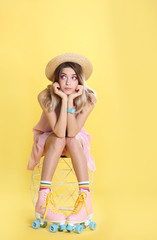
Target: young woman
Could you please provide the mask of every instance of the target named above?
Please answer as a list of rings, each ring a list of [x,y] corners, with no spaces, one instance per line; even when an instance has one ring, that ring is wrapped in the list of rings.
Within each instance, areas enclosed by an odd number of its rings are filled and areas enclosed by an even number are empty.
[[[86,81],[90,76],[93,70],[91,62],[85,57],[79,54],[71,53],[65,53],[50,60],[46,67],[45,73],[47,77],[53,83],[38,94],[38,101],[43,111],[39,123],[33,128],[34,136],[34,143],[27,169],[32,171],[43,155],[44,157],[38,200],[36,204],[35,210],[37,218],[43,218],[49,221],[59,223],[64,226],[66,220],[70,226],[70,224],[83,222],[88,218],[92,218],[92,208],[89,185],[88,168],[94,171],[96,170],[94,160],[90,153],[90,145],[91,136],[84,130],[84,125],[89,115],[93,109],[97,100],[96,97],[95,91],[87,86]],[[65,216],[56,209],[54,201],[52,198],[51,187],[51,182],[61,154],[71,158],[78,182],[79,186],[79,195],[72,212],[66,219]]]

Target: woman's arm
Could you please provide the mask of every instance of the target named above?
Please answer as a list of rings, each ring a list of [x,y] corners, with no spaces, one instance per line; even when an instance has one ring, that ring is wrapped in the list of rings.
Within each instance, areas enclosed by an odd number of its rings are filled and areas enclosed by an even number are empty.
[[[48,111],[45,107],[42,102],[43,97],[47,94],[46,89],[45,90],[40,93],[39,92],[38,99],[39,103],[45,114],[50,126],[52,130],[55,134],[56,136],[61,138],[65,137],[66,128],[67,120],[67,97],[65,96],[64,95],[62,99],[61,97],[61,108],[60,113],[58,119],[55,111],[48,112]]]
[[[55,125],[54,128],[54,132],[57,136],[61,138],[65,137],[66,132],[67,118],[67,99],[65,98],[64,97],[61,101],[61,106],[60,113],[58,119],[58,120]]]
[[[67,127],[68,137],[72,137],[76,136],[79,131],[81,130],[84,125],[86,120],[93,109],[97,100],[94,94],[92,93],[90,93],[90,95],[92,99],[93,104],[92,104],[88,102],[86,109],[83,113],[78,114],[77,118],[75,115],[75,114],[68,113],[67,120]],[[70,97],[69,95],[68,104],[68,109],[72,108],[73,106],[73,97]]]

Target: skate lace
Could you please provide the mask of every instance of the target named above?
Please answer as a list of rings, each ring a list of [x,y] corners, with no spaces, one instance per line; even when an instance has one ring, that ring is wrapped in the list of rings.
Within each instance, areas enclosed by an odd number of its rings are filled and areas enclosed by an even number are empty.
[[[53,192],[51,192],[47,194],[46,200],[42,205],[43,208],[46,208],[45,211],[43,218],[43,222],[44,221],[48,210],[49,209],[52,211],[50,212],[59,213],[59,212],[56,208],[56,203],[55,205],[54,199],[52,193]]]
[[[77,199],[75,205],[74,204],[74,209],[72,213],[72,214],[76,214],[75,215],[79,213],[85,204],[86,211],[88,215],[88,211],[86,203],[87,194],[84,192],[82,192]]]

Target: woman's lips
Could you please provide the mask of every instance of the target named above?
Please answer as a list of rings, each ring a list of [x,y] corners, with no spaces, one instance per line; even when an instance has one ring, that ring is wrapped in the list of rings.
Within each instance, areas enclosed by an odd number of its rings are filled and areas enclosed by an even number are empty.
[[[64,88],[67,90],[71,90],[71,88]]]

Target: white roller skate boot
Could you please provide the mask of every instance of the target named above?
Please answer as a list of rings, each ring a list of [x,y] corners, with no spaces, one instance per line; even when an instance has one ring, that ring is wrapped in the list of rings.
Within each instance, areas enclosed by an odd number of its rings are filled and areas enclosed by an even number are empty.
[[[35,215],[37,220],[35,221],[33,221],[32,226],[33,228],[46,227],[47,223],[47,222],[51,222],[54,224],[51,224],[49,228],[51,232],[56,232],[57,230],[61,231],[65,229],[66,229],[66,227],[65,223],[66,219],[64,215],[57,210],[56,207],[53,197],[52,192],[49,190],[51,189],[44,189],[40,191],[39,192],[38,200],[35,207]]]
[[[75,203],[74,209],[70,215],[68,216],[67,220],[68,226],[67,224],[67,229],[70,233],[74,228],[77,233],[81,233],[83,230],[84,227],[85,229],[88,225],[93,231],[96,227],[96,223],[94,222],[92,222],[93,213],[91,201],[90,192],[88,191],[82,191],[79,195]]]

